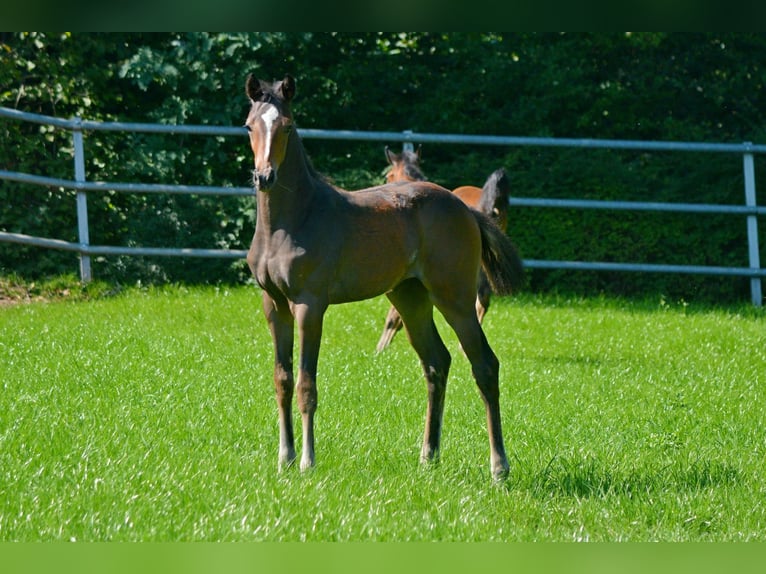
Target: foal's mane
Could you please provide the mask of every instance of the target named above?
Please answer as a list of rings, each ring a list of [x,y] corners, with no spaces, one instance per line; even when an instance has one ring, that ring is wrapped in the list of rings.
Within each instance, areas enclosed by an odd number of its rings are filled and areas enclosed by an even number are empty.
[[[397,162],[403,166],[404,175],[412,181],[427,181],[427,178],[420,168],[419,163],[419,157],[417,153],[409,150],[405,150],[397,156]],[[387,170],[386,175],[394,169],[394,165],[389,165]]]
[[[418,165],[414,163],[407,161],[405,164],[404,171],[407,177],[413,180],[418,181],[423,181],[427,180],[427,178]],[[414,152],[406,152],[405,153],[411,154]]]

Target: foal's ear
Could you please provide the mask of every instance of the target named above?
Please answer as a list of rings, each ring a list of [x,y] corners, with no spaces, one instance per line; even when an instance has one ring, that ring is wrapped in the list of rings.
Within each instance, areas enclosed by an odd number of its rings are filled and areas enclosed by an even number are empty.
[[[421,159],[421,156],[422,144],[419,144],[417,149],[415,153],[417,157],[419,163]]]
[[[385,151],[385,155],[389,164],[393,165],[396,158],[396,155],[391,152],[390,148],[387,146],[385,146],[384,151]]]
[[[256,101],[263,95],[263,91],[261,85],[261,81],[256,78],[253,74],[248,74],[246,82],[246,94],[252,101]]]
[[[295,95],[296,91],[295,79],[288,74],[284,78],[280,83],[280,84],[276,92],[280,93],[284,101],[288,103],[292,100]]]

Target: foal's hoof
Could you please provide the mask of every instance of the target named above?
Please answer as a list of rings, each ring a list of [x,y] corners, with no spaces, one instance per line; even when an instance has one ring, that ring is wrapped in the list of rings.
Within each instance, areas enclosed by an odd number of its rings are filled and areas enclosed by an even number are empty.
[[[496,483],[500,483],[504,482],[508,479],[509,473],[509,469],[503,469],[492,472],[493,481]]]
[[[432,468],[438,465],[440,461],[440,451],[437,449],[432,449],[427,446],[423,446],[420,457],[420,464],[424,467]]]
[[[294,451],[291,455],[290,453],[280,454],[278,461],[278,470],[280,473],[285,471],[294,465],[296,458]]]
[[[315,466],[315,462],[313,458],[305,459],[307,458],[302,458],[300,465],[300,468],[301,472],[306,472],[312,470]]]
[[[497,483],[502,482],[508,479],[509,473],[509,464],[503,464],[497,465],[492,468],[492,473],[493,481]]]

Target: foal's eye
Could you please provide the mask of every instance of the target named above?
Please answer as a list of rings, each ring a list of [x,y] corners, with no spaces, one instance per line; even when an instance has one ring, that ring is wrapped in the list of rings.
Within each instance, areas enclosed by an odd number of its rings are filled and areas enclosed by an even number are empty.
[[[249,132],[252,131],[250,126],[247,124],[246,123],[243,127]]]

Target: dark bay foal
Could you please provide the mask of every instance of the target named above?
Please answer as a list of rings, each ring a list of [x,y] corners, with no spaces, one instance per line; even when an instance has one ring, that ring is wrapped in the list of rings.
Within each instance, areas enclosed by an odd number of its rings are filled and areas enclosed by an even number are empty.
[[[291,408],[294,393],[302,417],[303,445],[300,466],[304,470],[315,465],[314,418],[317,406],[316,374],[324,314],[329,305],[370,298],[385,293],[402,317],[408,336],[421,362],[429,393],[421,458],[424,463],[438,458],[446,384],[451,358],[433,323],[433,306],[439,309],[456,333],[468,359],[486,408],[490,453],[490,468],[494,478],[503,478],[509,469],[502,437],[498,382],[499,362],[486,340],[474,308],[480,267],[497,293],[509,293],[516,267],[516,252],[508,239],[488,217],[470,208],[447,190],[427,182],[403,182],[350,193],[331,186],[312,168],[294,124],[290,106],[297,88],[291,76],[271,84],[249,76],[245,87],[252,104],[246,123],[254,156],[254,183],[257,190],[257,224],[247,260],[263,296],[263,308],[273,339],[275,356],[274,377],[279,417],[279,467],[291,465],[296,457]],[[295,382],[293,372],[294,325],[297,321],[300,351]]]

